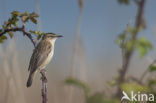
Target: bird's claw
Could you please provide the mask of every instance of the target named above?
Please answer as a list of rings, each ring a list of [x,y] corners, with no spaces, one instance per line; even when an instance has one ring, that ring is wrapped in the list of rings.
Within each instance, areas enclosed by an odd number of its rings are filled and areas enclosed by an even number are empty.
[[[46,70],[44,69],[43,68],[40,72],[42,76],[41,79],[42,81],[47,82],[46,74]]]

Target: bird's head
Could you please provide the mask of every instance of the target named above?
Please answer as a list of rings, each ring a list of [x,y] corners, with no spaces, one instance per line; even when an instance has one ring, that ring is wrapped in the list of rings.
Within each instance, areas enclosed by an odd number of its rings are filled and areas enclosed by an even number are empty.
[[[56,39],[60,37],[64,37],[61,35],[57,35],[54,33],[47,33],[41,38],[44,39]]]

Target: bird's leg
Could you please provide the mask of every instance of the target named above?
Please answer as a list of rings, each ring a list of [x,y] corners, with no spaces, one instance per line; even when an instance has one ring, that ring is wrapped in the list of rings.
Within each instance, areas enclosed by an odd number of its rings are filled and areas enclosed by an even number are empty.
[[[41,80],[45,82],[46,83],[47,83],[46,72],[46,71],[47,70],[43,69],[40,71],[41,75]]]

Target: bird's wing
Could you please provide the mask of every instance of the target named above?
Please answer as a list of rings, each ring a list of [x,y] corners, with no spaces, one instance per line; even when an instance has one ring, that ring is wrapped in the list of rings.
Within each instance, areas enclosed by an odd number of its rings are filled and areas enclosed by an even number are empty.
[[[30,60],[29,66],[28,70],[33,71],[31,72],[36,71],[36,69],[40,67],[46,60],[48,56],[52,49],[52,46],[50,42],[44,40],[40,42],[34,50],[34,51]]]

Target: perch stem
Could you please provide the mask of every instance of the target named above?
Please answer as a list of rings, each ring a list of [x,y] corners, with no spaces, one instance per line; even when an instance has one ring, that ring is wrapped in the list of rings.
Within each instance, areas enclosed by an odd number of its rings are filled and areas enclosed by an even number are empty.
[[[47,84],[46,71],[47,70],[43,69],[39,72],[41,73],[42,87],[42,91],[41,89],[42,95],[42,103],[47,103]]]

